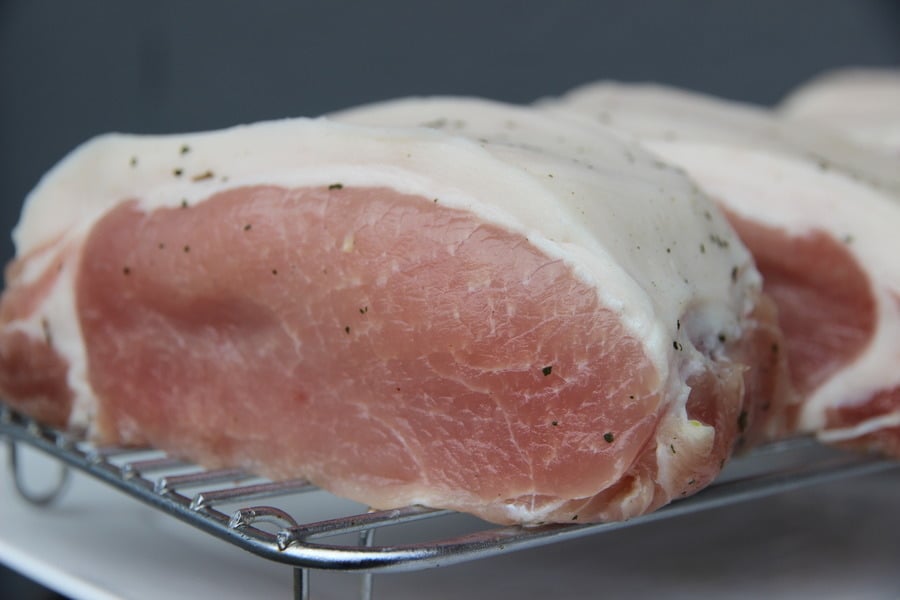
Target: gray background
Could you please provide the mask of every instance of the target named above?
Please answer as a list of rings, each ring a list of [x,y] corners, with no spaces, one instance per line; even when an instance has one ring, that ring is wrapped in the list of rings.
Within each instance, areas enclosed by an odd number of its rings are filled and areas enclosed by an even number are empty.
[[[23,198],[40,176],[69,150],[91,136],[108,131],[159,132],[206,129],[262,119],[316,114],[360,103],[409,94],[470,94],[523,103],[595,79],[654,80],[752,102],[772,104],[794,85],[826,69],[850,65],[900,65],[900,2],[889,0],[772,0],[749,2],[734,0],[660,0],[625,3],[550,0],[458,2],[386,0],[364,2],[162,1],[153,2],[0,0],[0,231],[9,232],[17,219]],[[28,597],[24,588],[17,588],[0,572],[0,597]],[[5,263],[13,253],[6,232],[0,241],[0,255]]]

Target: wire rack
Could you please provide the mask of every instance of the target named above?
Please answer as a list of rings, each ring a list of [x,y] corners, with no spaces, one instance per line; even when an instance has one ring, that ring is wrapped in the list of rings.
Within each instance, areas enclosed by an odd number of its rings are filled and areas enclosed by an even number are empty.
[[[720,507],[839,478],[875,473],[898,467],[900,463],[825,448],[809,438],[800,438],[766,446],[733,461],[715,483],[695,496],[678,501],[654,513],[624,522],[582,525],[547,525],[535,527],[499,527],[445,510],[411,506],[388,510],[360,510],[321,520],[305,521],[299,517],[304,497],[318,489],[305,480],[271,482],[236,469],[206,470],[148,448],[97,447],[44,427],[0,403],[0,435],[8,440],[10,462],[17,491],[28,501],[43,506],[53,501],[63,487],[70,467],[86,473],[174,517],[263,558],[283,563],[293,568],[294,598],[309,599],[309,574],[313,568],[362,572],[360,599],[369,600],[372,595],[372,577],[374,573],[411,571],[484,558]],[[35,494],[25,484],[17,453],[17,444],[26,443],[56,458],[64,465],[58,485],[47,493]],[[439,535],[449,527],[425,527],[426,539],[421,540],[424,521],[450,523],[451,536]],[[390,531],[390,545],[375,545],[375,534]]]

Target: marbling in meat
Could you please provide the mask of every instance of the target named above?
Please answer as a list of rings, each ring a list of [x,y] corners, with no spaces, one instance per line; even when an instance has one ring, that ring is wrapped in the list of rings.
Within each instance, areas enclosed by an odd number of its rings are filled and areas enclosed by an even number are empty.
[[[28,199],[15,235],[18,257],[9,269],[0,330],[0,389],[12,404],[51,424],[78,429],[101,443],[150,444],[211,466],[238,465],[277,478],[301,475],[336,493],[379,507],[416,503],[465,510],[495,522],[588,521],[633,517],[703,487],[718,473],[743,428],[757,416],[744,395],[744,369],[772,358],[773,321],[749,254],[711,203],[683,176],[627,144],[595,136],[585,160],[522,143],[493,142],[424,129],[366,128],[319,120],[290,120],[201,134],[154,137],[111,135],[86,143],[48,174]]]

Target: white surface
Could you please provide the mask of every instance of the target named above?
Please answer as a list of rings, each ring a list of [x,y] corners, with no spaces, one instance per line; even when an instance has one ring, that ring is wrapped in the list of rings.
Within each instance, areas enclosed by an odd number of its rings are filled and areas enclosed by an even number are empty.
[[[900,580],[895,569],[900,560],[900,470],[876,476],[845,480],[763,500],[468,564],[413,573],[375,576],[375,598],[544,598],[577,599],[606,597],[727,598],[748,599],[760,597],[886,599],[900,597]],[[32,508],[14,495],[4,447],[0,456],[0,562],[77,599],[291,598],[290,568],[263,560],[186,526],[82,475],[75,474],[71,486],[60,503],[47,509]],[[311,578],[313,599],[353,598],[360,580],[355,575],[315,572]],[[31,455],[27,467],[50,472],[55,467]]]

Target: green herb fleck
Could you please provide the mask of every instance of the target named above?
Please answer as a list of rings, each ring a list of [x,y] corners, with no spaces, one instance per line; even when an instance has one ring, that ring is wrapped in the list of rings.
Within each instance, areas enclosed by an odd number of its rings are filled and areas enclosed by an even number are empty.
[[[330,190],[338,190],[343,189],[343,184],[339,183],[333,183],[328,186],[329,191]]]
[[[677,454],[676,450],[673,444],[669,444],[671,445],[669,447],[672,454]]]
[[[183,174],[183,169],[179,168],[177,168],[173,170],[173,172],[174,176],[179,177],[181,177]]]
[[[206,171],[196,175],[192,177],[192,181],[197,182],[214,178],[214,173],[210,170]]]
[[[185,154],[189,153],[191,149],[189,145],[185,144],[183,144],[180,149],[180,154],[184,155]]]
[[[716,234],[712,234],[708,237],[714,244],[721,248],[725,248],[729,247],[729,241]]]
[[[138,163],[138,159],[136,156],[132,156],[129,163],[131,167],[136,167]]]

